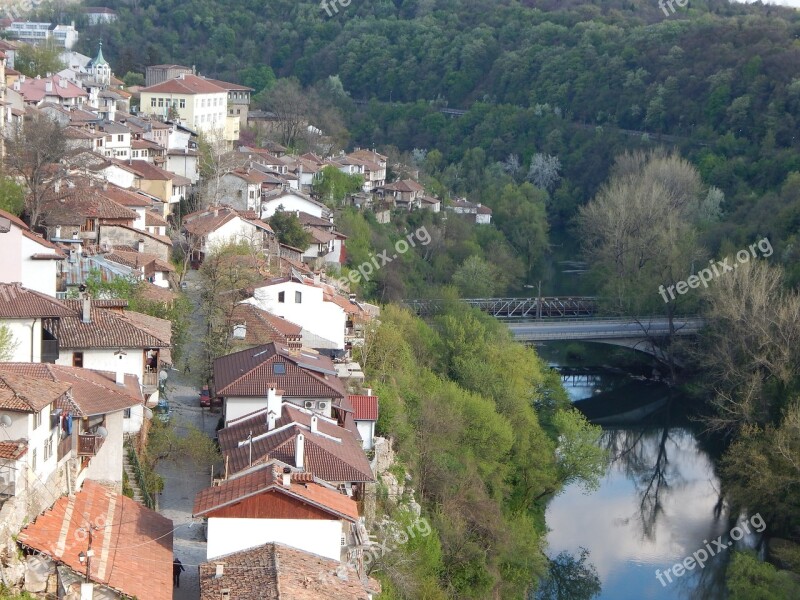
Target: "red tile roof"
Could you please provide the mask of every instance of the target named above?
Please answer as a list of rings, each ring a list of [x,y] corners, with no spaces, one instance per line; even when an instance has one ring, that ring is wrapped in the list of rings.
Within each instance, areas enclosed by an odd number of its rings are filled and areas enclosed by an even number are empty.
[[[0,318],[20,319],[40,317],[62,317],[74,314],[69,308],[59,301],[42,293],[25,288],[19,283],[0,283]]]
[[[87,567],[79,561],[79,554],[87,550],[86,527],[92,526],[92,549],[94,553],[91,563],[90,579],[132,597],[150,600],[172,600],[173,525],[172,521],[128,498],[92,481],[86,481],[81,491],[73,496],[63,496],[19,533],[18,543],[44,554],[80,573],[85,573]]]
[[[272,342],[262,346],[240,351],[218,358],[214,362],[214,378],[217,394],[221,396],[265,396],[269,388],[275,385],[285,391],[285,395],[290,397],[341,398],[345,395],[343,384],[336,374],[335,368],[331,360],[326,357],[306,351],[293,351],[285,346]],[[273,363],[285,363],[285,373],[274,373]]]
[[[0,363],[0,409],[10,411],[36,413],[63,396],[70,388],[70,384],[20,374],[11,369],[5,368],[7,363]]]
[[[11,460],[17,460],[23,456],[27,451],[28,447],[27,444],[27,440],[12,440],[8,441],[0,441],[0,459]]]
[[[302,551],[282,544],[272,543],[222,556],[201,564],[199,568],[200,586],[200,600],[220,600],[223,590],[229,590],[231,600],[258,598],[262,600],[365,600],[381,592],[380,583],[373,579],[363,582],[353,567],[328,558]],[[223,576],[217,577],[217,565],[223,565]]]
[[[65,300],[64,304],[72,308],[74,312],[69,317],[61,317],[59,331],[59,344],[61,348],[70,349],[109,348],[165,348],[170,346],[170,339],[162,339],[136,325],[123,314],[110,310],[101,308],[93,304],[90,311],[91,322],[85,324],[82,319],[82,300]]]
[[[233,473],[250,467],[250,444],[239,446],[252,432],[252,465],[275,460],[294,466],[296,437],[301,432],[304,436],[304,470],[329,482],[348,482],[375,481],[361,444],[352,432],[319,415],[317,422],[318,433],[310,432],[311,416],[309,412],[285,402],[282,406],[281,416],[272,431],[267,430],[266,407],[248,417],[237,420],[218,432],[220,447]]]
[[[141,88],[140,93],[162,93],[185,94],[193,95],[198,94],[204,94],[227,93],[227,89],[201,77],[189,74],[182,74],[182,75],[148,87]]]
[[[112,184],[110,184],[98,190],[100,194],[114,201],[123,206],[128,207],[150,208],[153,204],[151,199],[143,195],[130,190],[127,190]]]
[[[357,421],[377,421],[378,417],[378,396],[356,395],[349,395],[348,398],[354,409],[354,419]]]
[[[27,77],[24,82],[20,82],[20,88],[19,93],[23,95],[26,102],[31,102],[38,103],[47,96],[56,96],[62,99],[67,99],[83,97],[88,97],[88,93],[81,88],[70,81],[57,75],[51,77],[43,78],[33,78]],[[51,83],[51,90],[46,92],[46,82]],[[62,79],[66,84],[65,88],[61,86]]]
[[[41,390],[54,385],[53,390],[64,388],[71,391],[71,405],[80,416],[87,416],[111,413],[135,406],[142,403],[144,399],[141,393],[138,378],[133,375],[125,374],[125,386],[118,386],[115,382],[115,374],[107,371],[98,371],[76,367],[39,363],[0,363],[0,373],[7,382],[9,377],[24,378],[38,381],[38,386]],[[55,399],[52,395],[35,399],[42,408]]]
[[[237,477],[231,478],[218,485],[204,489],[197,494],[194,502],[193,517],[205,516],[211,518],[218,509],[238,503],[249,497],[264,494],[279,494],[291,499],[296,506],[310,505],[328,514],[331,518],[348,520],[354,523],[358,518],[358,510],[356,502],[348,496],[312,481],[291,481],[288,488],[282,485],[282,468],[274,464],[269,464]],[[241,518],[247,518],[243,513]]]
[[[248,303],[241,303],[235,306],[230,319],[231,331],[233,326],[239,324],[246,324],[245,338],[241,339],[233,339],[238,343],[253,345],[262,345],[274,341],[284,344],[299,343],[303,329],[300,326]]]

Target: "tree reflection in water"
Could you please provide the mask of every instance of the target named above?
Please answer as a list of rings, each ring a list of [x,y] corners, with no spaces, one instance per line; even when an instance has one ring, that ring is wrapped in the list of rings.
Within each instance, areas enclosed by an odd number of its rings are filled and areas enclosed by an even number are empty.
[[[578,555],[574,556],[564,550],[554,558],[549,560],[549,568],[547,577],[541,581],[537,590],[529,596],[529,600],[589,600],[599,595],[601,590],[601,583],[597,571],[593,565],[587,562],[589,551],[581,547]]]

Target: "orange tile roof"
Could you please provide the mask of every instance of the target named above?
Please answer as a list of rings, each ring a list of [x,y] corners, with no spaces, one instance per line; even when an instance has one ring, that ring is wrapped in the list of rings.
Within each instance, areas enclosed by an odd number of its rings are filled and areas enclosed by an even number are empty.
[[[148,331],[137,326],[123,315],[115,311],[101,308],[92,303],[90,312],[91,322],[84,323],[82,317],[82,300],[65,300],[64,304],[72,308],[74,312],[71,316],[62,317],[60,322],[59,341],[60,347],[68,349],[101,348],[165,348],[170,346],[170,341],[154,336]]]
[[[9,441],[0,441],[0,459],[11,460],[17,460],[25,454],[28,448],[27,444],[28,440],[11,440]]]
[[[227,93],[226,89],[209,80],[193,75],[187,74],[183,74],[173,79],[170,79],[148,87],[141,88],[140,93],[162,93],[185,94],[191,95],[200,94],[206,94]]]
[[[299,342],[303,329],[298,325],[259,308],[253,304],[241,303],[234,307],[230,321],[231,326],[238,324],[246,324],[246,331],[244,339],[234,340],[245,344],[262,345],[272,341],[276,341],[286,344],[290,342]]]
[[[149,600],[171,600],[173,596],[172,581],[173,540],[172,521],[126,497],[92,481],[86,481],[81,491],[73,496],[63,496],[19,533],[18,543],[42,553],[80,573],[86,573],[86,566],[79,561],[79,554],[88,548],[87,527],[92,527],[92,549],[94,553],[91,562],[90,579],[131,597]]]
[[[258,598],[264,600],[365,600],[381,592],[380,583],[373,579],[362,581],[354,568],[334,560],[277,543],[271,543],[218,557],[199,566],[200,600],[220,600],[223,590],[229,590],[231,600]],[[217,565],[223,565],[223,576],[217,577]]]
[[[0,363],[0,409],[9,411],[33,413],[38,412],[65,394],[72,387],[67,383],[60,382],[19,374],[5,367],[5,363]]]
[[[354,419],[358,421],[377,421],[378,417],[378,396],[358,395],[349,395],[347,399],[351,402],[354,409]]]
[[[135,375],[125,375],[125,386],[118,386],[115,382],[115,374],[107,371],[99,371],[77,367],[40,363],[0,363],[0,373],[6,382],[10,377],[25,378],[29,380],[37,380],[39,388],[44,389],[49,385],[64,387],[71,392],[71,405],[80,416],[105,414],[122,410],[142,403],[143,399],[138,379]],[[43,395],[36,400],[41,409],[56,398]]]
[[[343,519],[354,522],[359,518],[357,504],[352,498],[312,481],[292,481],[288,488],[282,485],[282,469],[273,463],[259,467],[251,472],[226,480],[219,485],[206,488],[196,495],[193,510],[193,517],[205,516],[213,517],[216,510],[240,502],[248,497],[264,494],[280,494],[292,500],[297,506],[310,505],[329,514],[333,519]],[[242,518],[247,517],[242,513]]]
[[[61,317],[75,314],[69,308],[59,301],[42,293],[25,288],[19,283],[0,283],[0,318],[18,319],[40,317]]]

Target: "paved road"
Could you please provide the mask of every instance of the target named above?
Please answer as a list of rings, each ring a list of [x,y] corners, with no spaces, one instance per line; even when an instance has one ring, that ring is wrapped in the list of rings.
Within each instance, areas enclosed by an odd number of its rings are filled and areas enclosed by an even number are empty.
[[[206,559],[206,546],[200,521],[193,522],[191,517],[193,501],[196,493],[209,485],[211,476],[210,465],[196,466],[185,461],[178,463],[163,460],[158,467],[158,471],[165,479],[164,492],[158,497],[159,513],[174,521],[174,553],[182,562],[186,570],[181,577],[181,587],[174,590],[173,598],[180,600],[197,600],[199,596],[198,574],[197,565]],[[213,436],[219,416],[199,407],[198,400],[200,381],[199,366],[192,368],[190,373],[184,373],[182,359],[177,370],[171,371],[167,383],[167,395],[172,411],[172,421],[180,434],[185,433],[191,425]],[[197,310],[192,313],[192,329],[184,355],[190,358],[191,363],[196,364],[202,345],[202,323]],[[188,293],[194,303],[197,299],[197,272],[190,272]]]
[[[564,339],[619,339],[640,337],[644,335],[661,336],[669,334],[669,324],[667,318],[654,318],[647,321],[639,322],[629,319],[591,319],[571,321],[565,320],[551,321],[509,322],[508,325],[516,340],[537,341]],[[686,318],[684,319],[675,319],[674,323],[677,335],[687,335],[695,333],[702,327],[702,320],[698,318]]]

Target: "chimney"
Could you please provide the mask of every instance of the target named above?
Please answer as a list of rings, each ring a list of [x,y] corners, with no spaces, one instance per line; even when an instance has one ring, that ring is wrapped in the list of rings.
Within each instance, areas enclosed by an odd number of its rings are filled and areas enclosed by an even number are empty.
[[[57,195],[60,191],[60,188],[61,184],[60,180],[56,180],[54,183],[54,191]]]
[[[60,239],[61,237],[61,227],[62,226],[58,225],[55,228],[55,237],[56,239]]]
[[[144,243],[145,245],[144,239],[139,239],[138,242],[137,249],[139,253],[144,253]]]
[[[366,388],[366,392],[365,395],[368,396],[372,396],[372,388]]]
[[[59,84],[61,88],[65,89],[68,87],[67,84],[67,79],[62,77],[62,78],[59,79]]]
[[[291,486],[291,467],[284,467],[282,475],[282,483],[283,487],[288,488]]]
[[[124,357],[127,353],[120,349],[116,352],[114,354],[117,359],[116,375],[115,380],[116,384],[120,386],[124,386],[125,384],[123,367],[123,363]]]
[[[312,416],[310,422],[310,431],[313,433],[317,433],[318,429],[318,418],[316,414]]]
[[[299,469],[304,469],[304,436],[301,432],[295,439],[295,466]]]
[[[82,322],[87,324],[92,322],[91,319],[91,297],[88,293],[84,293],[82,307]]]
[[[218,562],[215,566],[215,574],[214,578],[218,579],[224,576],[224,564]]]
[[[51,80],[49,80],[45,82],[45,93],[52,93],[53,89],[53,84]]]
[[[276,419],[280,417],[282,410],[281,406],[282,404],[282,395],[278,394],[274,384],[268,388],[267,403],[267,409],[268,413],[274,413]]]
[[[276,417],[277,417],[276,413],[272,411],[268,411],[267,416],[267,423],[268,431],[272,431],[275,427],[276,421]]]

